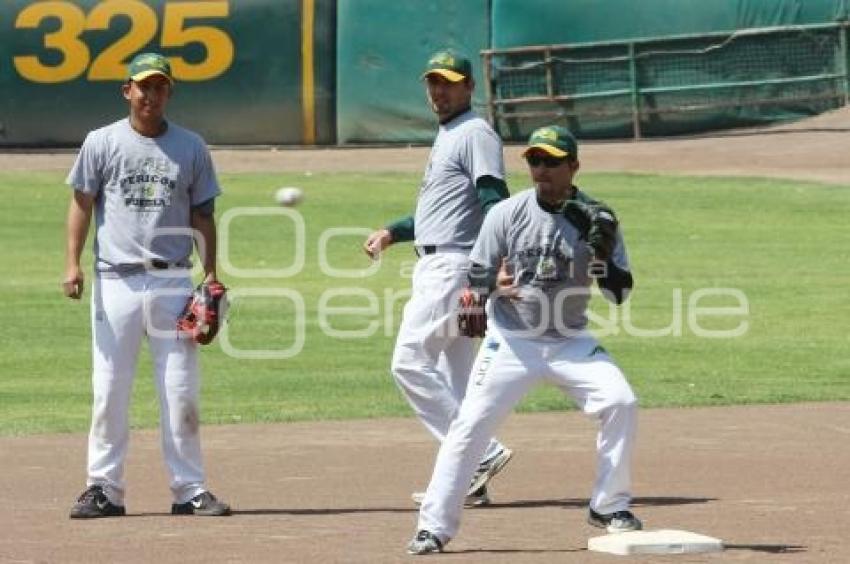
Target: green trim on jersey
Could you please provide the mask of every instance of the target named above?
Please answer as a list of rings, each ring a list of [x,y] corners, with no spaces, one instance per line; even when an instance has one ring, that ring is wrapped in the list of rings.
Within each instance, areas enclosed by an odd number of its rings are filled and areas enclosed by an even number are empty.
[[[390,232],[393,243],[410,241],[414,240],[414,216],[406,216],[386,226],[386,229]]]
[[[475,184],[480,204],[484,215],[497,203],[511,196],[504,180],[489,175],[480,177]]]

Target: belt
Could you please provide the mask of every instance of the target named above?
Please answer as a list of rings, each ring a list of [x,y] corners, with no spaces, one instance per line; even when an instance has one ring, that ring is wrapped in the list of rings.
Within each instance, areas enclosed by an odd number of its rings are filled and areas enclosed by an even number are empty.
[[[147,263],[148,267],[153,269],[160,270],[164,270],[172,268],[188,268],[188,266],[184,264],[180,263],[172,263],[158,259],[153,259]]]
[[[471,251],[471,246],[448,244],[446,245],[419,245],[415,246],[415,250],[418,257],[440,253],[451,252],[463,252],[467,253]]]

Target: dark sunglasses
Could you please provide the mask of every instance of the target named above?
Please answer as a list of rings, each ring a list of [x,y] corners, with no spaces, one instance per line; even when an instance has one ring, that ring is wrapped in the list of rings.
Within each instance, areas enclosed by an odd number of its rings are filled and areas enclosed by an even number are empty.
[[[534,155],[530,155],[525,158],[530,167],[539,167],[541,164],[547,168],[556,168],[568,161],[567,157],[558,158],[558,157]]]

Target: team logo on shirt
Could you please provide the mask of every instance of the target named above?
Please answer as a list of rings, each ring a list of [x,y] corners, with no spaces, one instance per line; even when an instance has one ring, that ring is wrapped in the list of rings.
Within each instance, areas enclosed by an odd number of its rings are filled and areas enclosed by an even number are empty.
[[[131,173],[124,176],[119,183],[125,206],[129,209],[140,212],[153,212],[161,210],[170,206],[173,192],[176,186],[176,182],[173,178],[171,163],[166,159],[158,159],[149,157],[140,161]]]
[[[538,262],[535,274],[535,279],[538,281],[558,281],[558,273],[557,264],[553,256],[542,256]]]
[[[560,238],[556,241],[544,241],[540,246],[528,248],[518,253],[518,259],[526,266],[521,271],[517,283],[528,284],[540,287],[549,286],[567,279],[572,263],[572,252],[567,243]]]

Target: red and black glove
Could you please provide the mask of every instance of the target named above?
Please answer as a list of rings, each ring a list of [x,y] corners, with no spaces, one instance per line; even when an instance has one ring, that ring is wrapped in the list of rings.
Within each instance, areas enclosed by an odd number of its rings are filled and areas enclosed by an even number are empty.
[[[200,344],[209,344],[215,337],[223,320],[227,302],[225,286],[218,281],[200,283],[190,296],[184,309],[177,321],[177,328],[179,333],[188,337]]]
[[[484,336],[486,332],[487,320],[485,309],[487,295],[468,287],[463,290],[459,300],[458,323],[459,335],[475,338]]]

